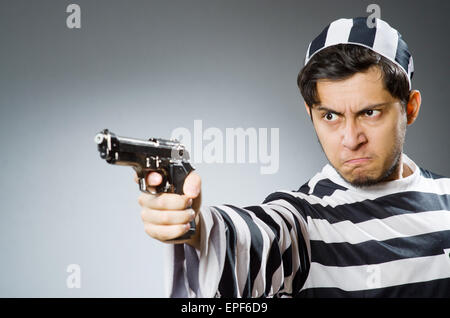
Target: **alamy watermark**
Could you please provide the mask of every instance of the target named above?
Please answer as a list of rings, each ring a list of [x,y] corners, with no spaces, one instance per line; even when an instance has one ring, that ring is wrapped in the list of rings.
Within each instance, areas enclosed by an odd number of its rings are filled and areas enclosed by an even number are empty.
[[[69,4],[66,8],[66,13],[70,13],[66,19],[66,24],[67,28],[72,29],[81,29],[81,9],[80,5],[76,4]],[[366,22],[368,27],[372,28],[376,27],[376,18],[381,19],[381,10],[379,4],[369,4],[366,8],[366,13],[371,13],[367,18]]]
[[[71,289],[74,288],[81,288],[81,269],[80,265],[76,264],[69,264],[66,269],[66,272],[70,274],[66,277],[66,284],[67,288]]]
[[[188,150],[193,163],[215,163],[219,164],[228,163],[260,163],[260,174],[273,174],[278,172],[279,166],[279,128],[270,128],[270,142],[269,140],[269,128],[226,128],[224,133],[221,129],[214,127],[210,127],[204,130],[202,120],[194,120],[193,134],[187,127],[181,127],[175,128],[172,132],[171,137],[180,141]]]
[[[374,18],[381,19],[381,9],[379,5],[377,4],[369,4],[366,9],[366,13],[372,13],[367,17],[366,22],[368,28],[372,28],[376,27],[376,19]]]
[[[381,288],[381,268],[380,266],[376,264],[372,264],[367,266],[366,270],[368,274],[366,280],[366,286],[371,289],[380,288]]]
[[[72,29],[80,29],[81,27],[81,9],[79,5],[77,4],[69,4],[66,9],[66,13],[71,13],[67,16],[66,20],[66,24],[67,28]]]

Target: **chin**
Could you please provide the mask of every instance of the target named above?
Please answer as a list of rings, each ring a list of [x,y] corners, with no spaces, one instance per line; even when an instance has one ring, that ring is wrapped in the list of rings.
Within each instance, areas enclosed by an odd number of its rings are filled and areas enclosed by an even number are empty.
[[[353,180],[346,180],[353,186],[359,188],[375,185],[379,183],[385,181],[381,178],[375,178],[363,177],[361,178],[357,178]]]
[[[374,171],[363,170],[359,168],[358,168],[348,171],[335,169],[342,178],[350,184],[355,187],[361,187],[373,185],[379,182],[380,182],[380,177],[375,175],[374,176]]]
[[[394,164],[388,169],[386,169],[376,175],[373,174],[373,171],[365,174],[361,174],[351,178],[346,177],[338,171],[342,178],[352,185],[352,186],[360,188],[374,185],[391,180],[393,175],[398,171],[399,163],[397,159]]]

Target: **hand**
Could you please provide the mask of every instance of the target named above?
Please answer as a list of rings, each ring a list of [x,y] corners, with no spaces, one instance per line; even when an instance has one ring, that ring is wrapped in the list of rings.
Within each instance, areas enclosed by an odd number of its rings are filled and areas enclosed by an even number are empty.
[[[173,241],[168,243],[186,243],[199,249],[200,238],[199,217],[198,216],[201,204],[201,177],[193,170],[186,178],[183,187],[183,195],[171,193],[163,193],[154,195],[145,193],[141,194],[138,199],[138,203],[142,207],[141,216],[146,233],[150,236],[160,241],[164,242],[175,239],[188,231],[190,227],[189,221],[196,219],[196,232],[190,239]],[[159,185],[162,181],[162,176],[156,172],[150,172],[146,179],[148,185],[151,191],[155,191],[155,187]],[[138,182],[137,175],[134,180]]]

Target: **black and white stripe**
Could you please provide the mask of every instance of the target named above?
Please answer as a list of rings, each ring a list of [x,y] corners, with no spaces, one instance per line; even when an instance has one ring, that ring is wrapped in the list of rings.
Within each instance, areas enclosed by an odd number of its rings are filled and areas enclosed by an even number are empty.
[[[297,191],[278,191],[268,196],[262,204],[241,208],[230,205],[204,207],[201,212],[202,246],[200,253],[184,245],[171,246],[171,270],[169,274],[169,296],[176,297],[400,297],[425,297],[429,296],[450,297],[450,179],[432,173],[415,165],[404,153],[403,160],[414,171],[411,176],[365,189],[354,188],[343,180],[331,166],[326,166]]]
[[[305,66],[315,54],[328,47],[339,44],[353,44],[366,47],[385,57],[401,67],[407,76],[411,90],[411,82],[414,71],[414,65],[412,56],[409,51],[406,43],[399,32],[381,19],[375,18],[376,23],[374,27],[368,27],[366,16],[348,19],[344,18],[334,21],[324,28],[322,32],[309,44],[305,59]]]

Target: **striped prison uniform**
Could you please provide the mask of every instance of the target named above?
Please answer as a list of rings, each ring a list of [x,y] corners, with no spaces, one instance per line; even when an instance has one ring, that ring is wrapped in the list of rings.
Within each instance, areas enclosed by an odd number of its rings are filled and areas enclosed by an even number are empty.
[[[262,204],[241,208],[231,205],[201,207],[201,247],[199,251],[186,244],[168,245],[168,267],[167,292],[170,297],[450,297],[450,178],[443,177],[417,166],[410,158],[402,153],[403,160],[414,172],[408,177],[361,188],[352,187],[328,164],[297,191],[278,191],[269,195]]]

